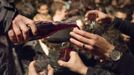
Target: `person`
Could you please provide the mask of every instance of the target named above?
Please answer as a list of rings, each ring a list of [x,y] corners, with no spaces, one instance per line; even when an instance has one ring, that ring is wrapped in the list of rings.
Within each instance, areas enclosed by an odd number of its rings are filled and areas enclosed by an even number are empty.
[[[11,49],[11,45],[16,44],[21,42],[26,41],[29,39],[29,29],[31,29],[31,30],[34,36],[35,34],[36,36],[36,31],[37,31],[36,27],[33,21],[17,13],[17,11],[14,6],[13,3],[15,1],[11,0],[10,1],[8,0],[0,0],[0,65],[1,63],[0,68],[0,75],[15,75],[16,73],[15,69],[12,68],[15,67],[14,63]],[[11,42],[13,43],[10,43]]]
[[[134,61],[134,57],[132,53],[133,52],[129,52],[131,51],[129,50],[125,52],[122,52],[118,54],[117,55],[113,54],[116,50],[116,46],[115,46],[112,44],[111,44],[106,40],[102,37],[98,35],[81,30],[80,30],[76,28],[69,34],[73,37],[71,39],[70,37],[70,42],[71,42],[79,47],[83,48],[87,51],[91,52],[95,51],[96,47],[100,49],[96,52],[101,53],[101,55],[105,56],[107,61],[105,63],[105,58],[104,61],[100,63],[104,65],[101,65],[101,67],[88,67],[88,69],[85,69],[84,73],[82,74],[93,75],[106,75],[104,74],[113,75],[132,75],[134,74],[133,70],[134,64],[133,66]],[[102,23],[102,20],[107,17],[111,18],[112,21],[116,29],[117,27],[120,31],[125,33],[129,35],[133,38],[133,29],[134,27],[132,23],[125,21],[123,21],[119,19],[114,17],[110,17],[107,15],[97,10],[92,10],[94,11],[89,11],[88,14],[91,13],[96,13],[98,16],[96,20],[97,22]],[[59,63],[61,66],[68,67],[69,69],[77,72],[79,73],[82,71],[79,71],[80,68],[76,66],[70,66],[68,65],[73,63],[71,62],[75,62],[71,60],[71,58],[70,57],[70,61],[66,62],[60,60]],[[118,56],[116,60],[115,61],[112,57],[112,55]],[[109,63],[107,63],[108,60]],[[74,65],[77,63],[73,64]],[[69,63],[70,62],[72,63]]]
[[[68,13],[67,14],[67,9],[64,2],[56,1],[54,3],[53,1],[51,8],[52,18],[54,22],[58,21],[62,21],[65,20]]]
[[[111,19],[111,23],[113,24],[110,24],[114,26],[113,27],[117,29],[122,33],[126,35],[130,36],[129,42],[128,45],[130,49],[131,52],[134,53],[134,49],[133,51],[134,47],[134,42],[133,44],[134,38],[133,40],[134,36],[134,27],[133,23],[129,22],[130,21],[124,20],[124,21],[114,16],[110,16],[100,11],[96,10],[91,10],[93,11],[89,11],[86,15],[87,17],[87,14],[91,13],[95,13],[98,14],[99,17],[95,20],[99,23],[102,23],[103,22],[105,18],[110,18]]]
[[[38,4],[37,8],[37,12],[38,12],[34,17],[34,21],[51,21],[52,20],[50,15],[49,14],[48,5],[44,3],[39,3],[41,4]]]
[[[88,68],[83,62],[79,56],[77,52],[73,51],[71,51],[70,54],[70,58],[68,62],[67,62],[60,60],[59,59],[58,63],[60,66],[69,68],[71,71],[76,72],[82,75],[86,75]]]
[[[96,10],[91,10],[93,11],[89,11],[86,15],[86,16],[91,13],[96,13],[99,17],[96,18],[96,20],[98,23],[102,23],[104,19],[109,18],[111,19],[111,23],[113,23],[114,27],[121,31],[121,32],[130,36],[130,37],[134,37],[134,32],[133,34],[134,31],[133,30],[134,26],[133,23],[130,22],[125,20],[125,21],[122,20],[116,17],[112,16],[110,16],[100,11]]]
[[[109,59],[105,59],[108,61],[99,62],[101,63],[101,66],[97,66],[93,67],[90,66],[88,67],[82,63],[82,62],[78,55],[74,53],[75,54],[70,54],[70,60],[67,62],[60,60],[58,62],[60,66],[66,67],[75,72],[79,73],[83,75],[132,75],[134,74],[133,70],[134,64],[133,66],[134,60],[134,56],[129,52],[123,53],[116,61],[111,58],[111,56],[114,50],[115,50],[115,46],[111,44],[106,40],[102,37],[98,35],[91,33],[81,30],[75,28],[70,34],[72,37],[71,39],[70,37],[70,42],[71,42],[79,47],[83,48],[83,46],[85,50],[89,52],[97,51],[93,49],[97,48],[95,47],[102,49],[97,52],[100,53],[107,58]]]
[[[34,65],[35,63],[35,61],[31,61],[33,62],[30,62],[28,69],[28,75],[54,75],[54,70],[49,64],[46,71],[44,72],[37,73]]]
[[[34,5],[35,7],[34,2],[31,1],[33,0],[24,0],[18,1],[14,0],[16,1],[14,2],[15,6],[21,15],[22,14],[24,16],[26,16],[31,19],[31,17],[32,19],[35,14],[35,10]]]

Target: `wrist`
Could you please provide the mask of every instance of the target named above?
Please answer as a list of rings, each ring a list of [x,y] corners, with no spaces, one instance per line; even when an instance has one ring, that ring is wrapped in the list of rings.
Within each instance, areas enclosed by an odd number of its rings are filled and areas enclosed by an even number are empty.
[[[86,75],[87,73],[88,67],[87,66],[83,66],[85,67],[81,68],[81,70],[79,71],[81,75]]]
[[[111,19],[111,23],[114,21],[115,17],[116,16],[109,15],[110,19]]]
[[[113,45],[110,45],[109,48],[108,48],[106,53],[104,54],[106,58],[110,58],[110,56],[115,48]]]
[[[118,61],[121,57],[123,54],[123,52],[119,51],[116,47],[112,47],[114,48],[111,48],[111,51],[107,53],[106,59],[112,61],[110,60],[114,61]]]

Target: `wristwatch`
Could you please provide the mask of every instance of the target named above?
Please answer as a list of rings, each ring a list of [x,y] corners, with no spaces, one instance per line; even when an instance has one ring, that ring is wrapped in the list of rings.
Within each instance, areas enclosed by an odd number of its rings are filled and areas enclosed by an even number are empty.
[[[114,49],[110,55],[110,59],[113,61],[117,61],[120,60],[120,59],[123,54],[121,51],[117,50]]]

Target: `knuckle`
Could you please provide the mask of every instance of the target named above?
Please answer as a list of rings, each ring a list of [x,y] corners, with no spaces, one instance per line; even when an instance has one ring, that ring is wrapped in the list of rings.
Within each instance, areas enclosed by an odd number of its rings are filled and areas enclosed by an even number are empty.
[[[85,32],[83,31],[82,30],[81,35],[85,35]]]
[[[15,24],[15,20],[13,20],[12,23]]]
[[[16,36],[20,36],[21,35],[21,31],[17,30],[16,31]]]
[[[73,56],[77,56],[78,55],[75,51],[71,51],[70,55]]]
[[[94,38],[94,40],[98,40],[99,39],[99,35],[95,35]]]
[[[86,32],[83,32],[83,36],[84,35],[88,36],[90,34]]]
[[[95,49],[91,46],[86,47],[91,50]]]
[[[79,45],[80,47],[84,45],[82,43],[78,43],[78,47]]]
[[[28,29],[23,29],[23,33],[28,33],[29,29],[27,28]]]
[[[14,37],[14,34],[12,30],[9,30],[8,32],[8,36],[12,37],[13,35]]]
[[[78,40],[82,40],[84,38],[82,37],[78,37]]]
[[[77,53],[75,51],[71,51],[72,54],[76,55]]]
[[[95,45],[96,41],[95,40],[91,40],[90,43],[91,45]]]
[[[34,23],[32,20],[28,20],[29,25],[33,25]]]

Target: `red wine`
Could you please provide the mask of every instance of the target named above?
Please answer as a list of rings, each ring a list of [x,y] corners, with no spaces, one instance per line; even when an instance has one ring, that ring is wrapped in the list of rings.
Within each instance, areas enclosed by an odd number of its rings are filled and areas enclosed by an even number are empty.
[[[88,14],[87,18],[88,16],[88,20],[93,21],[95,21],[98,16],[96,13],[92,13]]]
[[[31,35],[31,39],[29,40],[34,40],[42,38],[47,38],[45,37],[49,36],[58,31],[61,30],[69,28],[79,27],[74,23],[65,23],[59,22],[59,23],[45,22],[41,21],[36,23],[37,29],[37,35],[35,36],[31,34],[30,37]]]
[[[89,14],[88,15],[88,20],[93,21],[95,21],[98,16],[96,13],[91,13]],[[107,17],[101,20],[103,24],[111,24],[111,18]]]
[[[71,49],[73,48],[63,48],[65,49],[61,49],[60,52],[59,59],[67,62],[68,60],[69,62],[70,56],[70,52],[75,50]]]

